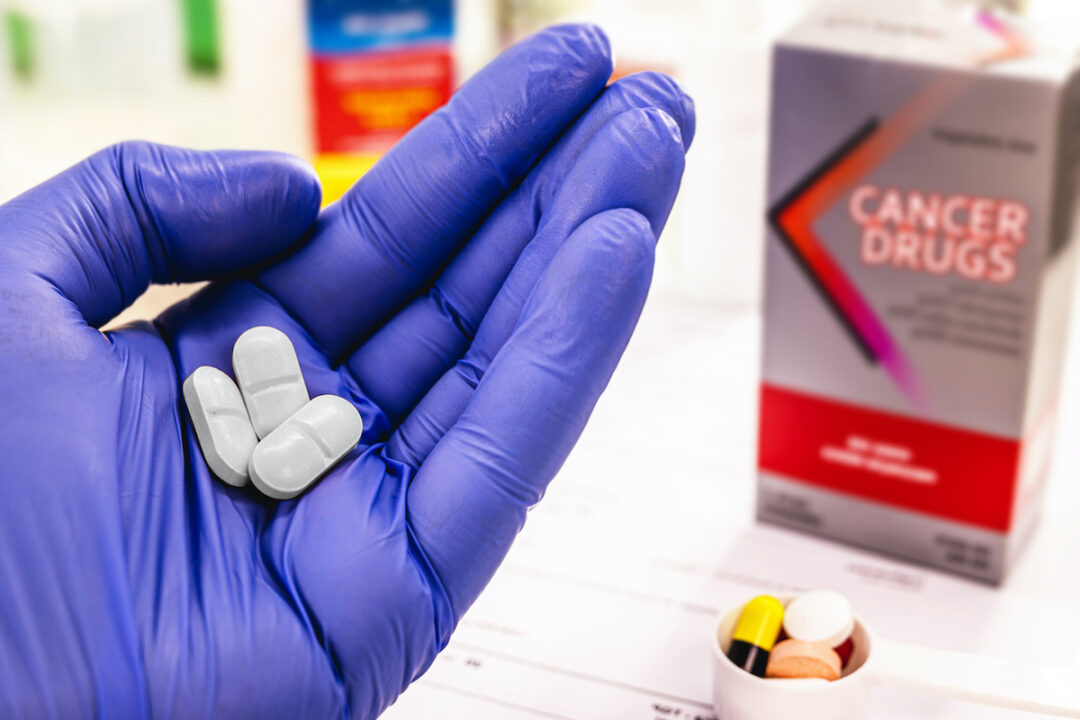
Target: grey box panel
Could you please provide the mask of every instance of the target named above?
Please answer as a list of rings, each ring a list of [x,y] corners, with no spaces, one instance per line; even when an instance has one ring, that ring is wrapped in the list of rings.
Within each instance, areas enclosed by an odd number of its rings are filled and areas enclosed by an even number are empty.
[[[988,582],[1000,583],[1016,550],[1010,547],[1004,534],[856,498],[815,487],[770,473],[760,472],[757,499],[757,516],[759,520],[826,537]]]
[[[917,130],[899,149],[859,181],[880,187],[1014,199],[1029,206],[1028,243],[1017,251],[1017,277],[1003,288],[951,274],[943,276],[863,263],[859,256],[860,230],[848,215],[848,192],[814,225],[825,248],[867,301],[906,354],[926,391],[927,407],[914,408],[879,365],[869,364],[778,235],[770,228],[766,244],[764,379],[769,382],[878,409],[1008,437],[1019,436],[1028,370],[1028,352],[1041,270],[1047,250],[1056,114],[1055,85],[992,75],[972,80],[932,121]],[[867,119],[890,117],[943,73],[938,69],[781,47],[776,50],[769,162],[769,202],[774,205]],[[1012,318],[1006,330],[1017,334],[1007,342],[1015,352],[987,352],[985,347],[919,340],[909,312],[923,298],[944,297],[954,308],[962,303]],[[1008,140],[1019,138],[1034,148],[1019,152],[941,140],[944,131]]]

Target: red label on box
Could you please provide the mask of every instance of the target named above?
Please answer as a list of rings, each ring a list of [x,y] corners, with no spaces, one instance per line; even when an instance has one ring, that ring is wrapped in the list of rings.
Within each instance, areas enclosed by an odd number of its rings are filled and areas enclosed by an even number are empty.
[[[363,52],[349,55],[315,56],[312,61],[312,77],[315,106],[316,147],[320,153],[377,153],[385,151],[423,118],[447,102],[453,90],[453,56],[448,44],[382,52]]]
[[[764,383],[761,389],[759,468],[794,480],[851,496],[1003,532],[1009,531],[1021,442],[833,401]]]

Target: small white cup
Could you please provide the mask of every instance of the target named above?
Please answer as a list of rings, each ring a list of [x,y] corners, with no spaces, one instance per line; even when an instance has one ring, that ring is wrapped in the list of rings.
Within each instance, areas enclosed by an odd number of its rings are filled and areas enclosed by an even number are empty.
[[[1080,718],[1080,686],[1078,669],[1025,664],[1014,667],[980,656],[884,641],[876,638],[865,622],[856,615],[852,637],[854,650],[841,678],[832,682],[820,679],[764,679],[737,667],[727,656],[734,629],[745,603],[721,614],[713,632],[713,703],[719,720],[860,720],[866,717],[870,691],[874,685],[884,685],[976,703],[1060,717]],[[795,595],[776,595],[785,608]]]
[[[832,682],[820,679],[766,679],[755,676],[734,664],[727,656],[733,632],[743,608],[739,606],[721,615],[714,634],[713,651],[714,679],[714,705],[719,720],[854,720],[865,717],[871,675],[868,670],[874,639],[866,626],[857,616],[852,636],[854,650],[841,678]],[[786,606],[795,596],[781,595],[776,597]]]

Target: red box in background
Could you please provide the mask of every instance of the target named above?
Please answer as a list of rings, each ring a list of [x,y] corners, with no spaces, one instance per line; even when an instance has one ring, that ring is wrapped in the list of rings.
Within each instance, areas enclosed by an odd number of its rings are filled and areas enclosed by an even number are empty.
[[[448,101],[454,86],[454,62],[450,46],[417,47],[340,56],[312,57],[312,78],[315,108],[316,149],[320,153],[378,154],[384,152],[421,120]]]
[[[455,86],[455,59],[453,45],[455,34],[454,3],[450,0],[307,0],[312,90],[312,110],[316,169],[323,183],[323,203],[334,202],[395,143],[415,125],[449,100]]]

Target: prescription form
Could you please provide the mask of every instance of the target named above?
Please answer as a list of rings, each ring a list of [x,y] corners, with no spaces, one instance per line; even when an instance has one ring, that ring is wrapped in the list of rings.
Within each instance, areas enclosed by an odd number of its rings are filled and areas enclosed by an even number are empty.
[[[686,301],[652,298],[624,360],[580,442],[523,531],[492,583],[463,619],[446,650],[383,716],[386,720],[499,718],[503,720],[711,720],[711,632],[719,609],[734,606],[756,594],[826,587],[844,591],[860,614],[885,638],[978,654],[1021,665],[1031,662],[1070,667],[1080,663],[1075,647],[1080,628],[1075,598],[1080,597],[1080,523],[1074,523],[1080,502],[1080,388],[1080,356],[1072,350],[1044,519],[1002,590],[811,537],[753,523],[759,323],[754,312],[729,313]],[[870,719],[997,718],[1015,720],[1040,716],[875,688]]]

